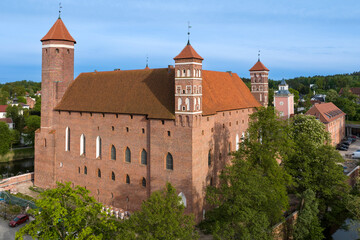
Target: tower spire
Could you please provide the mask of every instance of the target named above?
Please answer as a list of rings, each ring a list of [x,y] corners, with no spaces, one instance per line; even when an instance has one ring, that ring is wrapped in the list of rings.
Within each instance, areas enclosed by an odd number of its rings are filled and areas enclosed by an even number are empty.
[[[260,50],[258,50],[258,61],[260,61]]]
[[[61,8],[62,10],[61,1],[59,4],[59,17],[57,18],[61,19]]]
[[[188,20],[188,34],[187,32],[188,36],[188,41],[187,45],[190,45],[190,31],[191,25],[190,27],[190,23]]]

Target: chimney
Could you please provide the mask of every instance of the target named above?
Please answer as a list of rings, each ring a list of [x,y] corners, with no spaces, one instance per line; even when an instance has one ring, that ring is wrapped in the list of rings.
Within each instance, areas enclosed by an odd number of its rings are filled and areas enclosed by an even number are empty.
[[[230,74],[231,77],[232,75],[232,71],[225,71]]]

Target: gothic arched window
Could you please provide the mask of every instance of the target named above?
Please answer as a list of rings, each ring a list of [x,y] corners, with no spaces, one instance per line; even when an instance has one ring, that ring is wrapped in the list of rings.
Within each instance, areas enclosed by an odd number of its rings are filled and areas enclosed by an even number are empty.
[[[88,167],[84,166],[84,174],[87,175],[87,168]]]
[[[116,173],[112,172],[112,176],[111,177],[114,182],[115,180],[115,174]]]
[[[83,133],[80,138],[80,155],[85,155],[85,136]]]
[[[70,128],[68,127],[66,127],[65,136],[65,151],[70,151]]]
[[[101,139],[99,135],[96,139],[96,158],[100,158],[101,156],[101,149],[102,151],[101,147],[103,146],[101,146],[102,142],[101,144]]]
[[[101,171],[102,170],[98,169],[98,177],[101,178]]]
[[[171,170],[173,170],[173,158],[171,154],[169,152],[166,157],[166,169]]]
[[[146,187],[146,180],[143,176],[142,182],[142,186],[145,187]]]
[[[147,165],[147,152],[143,149],[141,153],[141,164],[146,165]]]
[[[116,149],[114,145],[112,145],[111,150],[111,158],[112,160],[116,160]]]
[[[125,161],[129,163],[131,162],[131,152],[129,148],[127,146],[125,153]]]
[[[129,175],[126,175],[126,183],[129,184],[130,184],[130,179]]]
[[[212,161],[211,158],[211,150],[209,150],[208,155],[208,166],[210,166]]]

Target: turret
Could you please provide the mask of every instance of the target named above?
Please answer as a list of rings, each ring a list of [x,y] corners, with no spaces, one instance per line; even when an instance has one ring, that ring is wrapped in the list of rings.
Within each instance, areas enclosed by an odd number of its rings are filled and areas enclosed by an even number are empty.
[[[259,59],[258,59],[257,63],[248,71],[250,71],[251,81],[251,91],[256,100],[265,107],[269,106],[268,105],[268,75],[269,69],[266,68]]]
[[[60,17],[59,17],[47,34],[41,39],[42,45],[42,101],[41,114],[42,112],[41,125],[42,128],[49,128],[53,126],[53,108],[59,103],[67,88],[74,78],[74,45],[76,42],[68,31]]]
[[[184,115],[193,116],[198,114],[202,114],[202,63],[203,59],[193,48],[190,44],[190,42],[188,42],[184,49],[174,58],[175,62],[175,113],[179,115]]]

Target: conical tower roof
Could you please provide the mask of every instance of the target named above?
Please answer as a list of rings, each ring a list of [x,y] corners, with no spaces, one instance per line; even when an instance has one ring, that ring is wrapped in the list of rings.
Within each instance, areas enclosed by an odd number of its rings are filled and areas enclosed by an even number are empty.
[[[52,40],[59,40],[68,41],[76,43],[76,42],[72,36],[71,36],[61,18],[58,18],[54,25],[52,27],[49,31],[41,40],[41,41]]]
[[[193,48],[189,42],[188,43],[185,47],[174,59],[174,60],[185,59],[189,59],[193,58],[203,60],[203,59]]]
[[[264,66],[264,65],[259,59],[256,63],[249,71],[269,71],[269,69]]]

